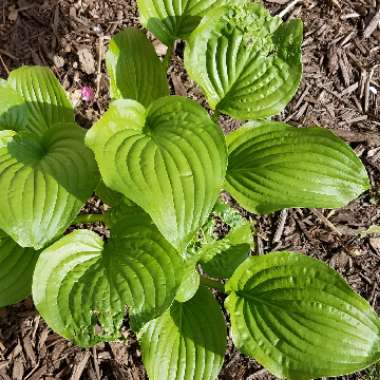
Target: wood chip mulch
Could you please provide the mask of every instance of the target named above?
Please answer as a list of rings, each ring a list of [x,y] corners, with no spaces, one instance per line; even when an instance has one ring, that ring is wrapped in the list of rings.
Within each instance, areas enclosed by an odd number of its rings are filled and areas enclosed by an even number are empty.
[[[341,273],[351,286],[371,303],[380,314],[380,235],[373,234],[362,237],[361,233],[373,225],[380,225],[380,32],[380,2],[375,0],[267,0],[266,4],[273,14],[281,14],[286,19],[301,17],[305,22],[304,61],[304,79],[296,97],[279,119],[302,127],[317,125],[330,129],[349,143],[365,164],[371,179],[372,190],[341,210],[292,209],[262,217],[246,214],[257,225],[257,249],[260,254],[275,250],[292,250],[301,251],[326,262]],[[135,0],[0,0],[0,77],[6,78],[9,71],[25,64],[47,65],[51,67],[70,95],[76,107],[78,123],[87,129],[105,111],[109,101],[104,64],[104,55],[111,36],[124,26],[139,26]],[[0,310],[0,380],[107,379],[146,379],[137,342],[132,333],[125,329],[125,343],[102,344],[91,350],[79,349],[49,330],[34,308],[32,301],[28,299],[17,305]],[[253,360],[244,357],[234,350],[230,342],[220,379],[270,380],[275,378]],[[193,98],[205,105],[204,99],[198,88],[189,80],[183,68],[183,44],[179,43],[176,48],[177,56],[173,59],[169,74],[173,92]],[[340,378],[347,380],[380,380],[380,365],[367,371]],[[81,91],[84,86],[92,87],[96,98],[88,103],[81,98]],[[227,118],[220,118],[226,132],[240,125]],[[165,49],[158,41],[154,41],[158,52],[163,55]],[[99,208],[99,202],[93,200],[86,208]]]

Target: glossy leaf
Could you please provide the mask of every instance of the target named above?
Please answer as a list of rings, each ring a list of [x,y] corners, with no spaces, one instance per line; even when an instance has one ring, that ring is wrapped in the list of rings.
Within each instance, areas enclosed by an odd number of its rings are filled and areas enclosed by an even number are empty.
[[[316,128],[299,129],[279,122],[264,122],[260,123],[251,123],[227,136],[227,140],[229,152],[229,164],[226,179],[225,188],[239,203],[243,207],[251,212],[263,214],[286,208],[299,207],[331,208],[342,207],[369,188],[369,180],[364,166],[350,147],[328,130]]]
[[[161,315],[171,304],[182,279],[182,261],[179,255],[159,233],[147,215],[141,212],[134,212],[132,219],[127,216],[111,229],[111,239],[106,243],[94,232],[86,230],[78,230],[64,237],[42,252],[36,266],[33,282],[33,296],[36,307],[52,329],[61,335],[81,346],[90,346],[102,341],[117,340],[120,336],[120,328],[125,315],[125,305],[127,305],[133,328],[137,330],[146,322]]]
[[[380,321],[376,313],[365,300],[355,293],[350,288],[340,276],[325,264],[314,259],[295,253],[282,252],[250,258],[239,267],[226,285],[226,289],[230,294],[226,301],[226,306],[231,316],[232,337],[235,344],[242,352],[254,358],[276,376],[292,380],[306,380],[327,376],[337,376],[353,372],[363,368],[380,359]]]
[[[186,302],[193,298],[197,292],[199,288],[200,284],[200,276],[198,272],[194,267],[194,265],[190,265],[185,271],[184,277],[182,282],[178,290],[176,295],[175,300],[179,302]]]
[[[42,248],[58,234],[63,232],[76,216],[85,202],[92,193],[98,181],[98,171],[92,153],[84,144],[84,131],[72,124],[63,124],[49,129],[42,137],[38,137],[26,131],[15,133],[11,131],[3,131],[9,134],[4,144],[0,144],[0,227],[20,245],[26,247]]]
[[[19,130],[25,127],[27,120],[27,115],[28,111],[24,99],[11,87],[9,83],[5,81],[0,81],[0,130]]]
[[[202,88],[212,109],[241,120],[263,118],[280,113],[296,93],[302,76],[301,47],[303,35],[303,28],[301,20],[291,20],[286,23],[282,24],[280,18],[271,16],[267,10],[260,4],[247,1],[235,1],[233,5],[218,8],[208,13],[189,38],[185,53],[185,65],[190,77]]]
[[[0,227],[22,247],[42,248],[59,234],[63,232],[79,212],[81,207],[94,190],[99,179],[97,166],[92,153],[84,144],[84,131],[73,123],[74,119],[73,110],[64,91],[52,73],[47,68],[26,66],[12,72],[7,83],[0,86],[0,99],[5,100],[0,107],[0,124],[2,128],[6,127],[14,129],[1,132],[0,155]]]
[[[185,303],[174,303],[171,308],[160,317],[148,323],[139,334],[139,338],[143,357],[143,361],[150,380],[212,380],[216,379],[223,363],[226,346],[226,328],[223,315],[218,304],[208,289],[200,287],[195,297]]]
[[[166,45],[169,45],[177,39],[186,39],[189,35],[197,26],[203,17],[210,9],[227,3],[227,0],[137,0],[140,16],[141,23]]]
[[[206,112],[196,103],[187,99],[175,96],[158,99],[147,110],[140,104],[131,100],[120,100],[112,103],[109,110],[103,117],[87,134],[86,143],[94,151],[105,185],[119,192],[148,212],[161,233],[181,252],[194,234],[207,219],[222,186],[225,174],[227,157],[224,137],[219,127],[211,121]]]
[[[29,248],[23,248],[18,245],[10,238],[4,235],[5,236],[0,236],[0,308],[6,306],[17,303],[27,297],[31,294],[32,280],[33,273],[38,256],[39,253]]]
[[[41,136],[49,129],[58,123],[75,123],[73,107],[66,93],[52,72],[46,67],[32,66],[24,66],[11,72],[8,79],[8,83],[22,96],[28,109],[27,130],[37,135]]]
[[[167,82],[166,69],[157,56],[152,44],[146,37],[144,33],[136,29],[130,28],[120,32],[113,37],[110,43],[106,59],[107,70],[110,78],[110,92],[113,99],[129,98],[138,101],[146,107],[155,100],[161,97],[169,95],[169,90]]]

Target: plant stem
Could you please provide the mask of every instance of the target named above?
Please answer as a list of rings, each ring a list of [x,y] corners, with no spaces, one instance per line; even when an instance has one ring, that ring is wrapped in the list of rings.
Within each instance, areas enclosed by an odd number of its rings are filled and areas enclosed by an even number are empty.
[[[106,214],[82,214],[78,215],[72,224],[89,224],[99,222],[105,222],[106,220]]]
[[[167,53],[166,54],[163,60],[163,64],[166,69],[169,69],[169,65],[171,60],[175,45],[175,41],[173,41],[168,47]]]
[[[225,291],[224,285],[220,282],[218,280],[214,280],[203,276],[201,276],[201,285],[207,286],[208,287],[217,289],[220,291],[224,293]]]

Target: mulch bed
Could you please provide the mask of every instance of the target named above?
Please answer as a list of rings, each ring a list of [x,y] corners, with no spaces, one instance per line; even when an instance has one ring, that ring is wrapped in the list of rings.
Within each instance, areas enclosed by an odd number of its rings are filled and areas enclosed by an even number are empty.
[[[318,125],[329,129],[350,143],[365,164],[372,182],[372,190],[342,210],[327,210],[291,209],[263,217],[245,214],[257,224],[257,249],[260,255],[275,250],[290,250],[301,251],[326,262],[341,273],[353,288],[364,297],[380,312],[380,237],[372,234],[363,237],[359,234],[373,225],[380,225],[380,132],[380,31],[378,27],[380,18],[380,3],[375,0],[301,0],[297,2],[285,0],[270,0],[265,2],[274,15],[286,9],[286,18],[301,17],[305,23],[304,60],[304,78],[298,94],[279,119],[302,126]],[[25,64],[46,65],[51,67],[70,95],[76,107],[78,123],[87,129],[104,111],[109,103],[108,86],[104,65],[104,55],[111,36],[124,26],[139,26],[135,0],[0,0],[0,76],[6,78],[8,71]],[[146,378],[137,341],[129,330],[125,330],[126,343],[102,344],[91,350],[79,349],[50,330],[36,312],[31,300],[0,310],[0,380],[73,379],[127,379],[140,380]],[[239,379],[260,380],[275,379],[252,360],[244,357],[234,350],[230,342],[220,379]],[[205,104],[204,98],[197,87],[189,80],[183,68],[183,44],[179,43],[169,72],[173,93],[188,96]],[[368,371],[341,378],[348,380],[380,380],[380,365]],[[91,86],[96,94],[95,101],[88,103],[81,99],[82,86]],[[239,125],[227,118],[220,118],[226,133]],[[94,198],[86,208],[99,208],[100,203]],[[162,45],[155,41],[158,52],[162,51]]]

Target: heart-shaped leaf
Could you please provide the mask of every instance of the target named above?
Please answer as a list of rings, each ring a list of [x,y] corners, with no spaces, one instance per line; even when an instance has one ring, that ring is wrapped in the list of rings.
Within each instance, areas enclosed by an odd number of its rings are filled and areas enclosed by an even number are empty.
[[[33,296],[36,307],[52,329],[61,335],[81,346],[90,346],[102,341],[108,341],[120,338],[120,330],[125,314],[125,305],[128,306],[133,328],[140,329],[144,323],[162,314],[173,302],[177,289],[182,279],[182,259],[169,243],[162,237],[146,214],[134,211],[131,218],[127,211],[123,220],[119,219],[117,224],[112,226],[110,240],[105,244],[96,233],[86,230],[78,230],[64,237],[42,252],[37,263],[33,280]]]
[[[207,219],[221,189],[225,174],[227,158],[225,140],[220,128],[211,121],[207,113],[196,103],[185,98],[173,96],[159,99],[146,109],[140,104],[131,100],[120,100],[111,104],[110,108],[98,123],[87,133],[86,143],[94,152],[105,184],[112,189],[120,192],[149,213],[158,228],[168,241],[181,252],[193,235]]]
[[[6,306],[17,303],[27,297],[31,294],[32,280],[33,273],[38,256],[39,253],[29,248],[23,248],[18,245],[10,238],[4,235],[5,236],[0,236],[0,308]]]
[[[171,44],[177,39],[186,39],[190,34],[198,25],[204,15],[211,9],[218,6],[226,4],[229,0],[137,0],[140,16],[141,23],[154,34],[158,38],[167,45]]]
[[[242,352],[253,357],[274,374],[279,377],[291,380],[306,380],[327,376],[337,376],[353,372],[363,368],[380,359],[380,320],[375,312],[365,300],[355,293],[350,288],[339,275],[325,264],[314,259],[299,254],[284,252],[250,258],[239,267],[226,285],[226,290],[231,293],[225,303],[231,317],[232,337],[235,344]]]
[[[113,99],[127,98],[137,100],[146,107],[153,101],[161,97],[169,95],[169,90],[167,80],[166,69],[157,56],[152,44],[146,37],[144,33],[134,28],[129,28],[115,35],[111,40],[106,58],[107,69],[110,79],[110,92]]]
[[[363,165],[351,148],[331,132],[321,128],[299,129],[279,122],[263,122],[261,123],[250,123],[227,136],[227,140],[229,151],[229,163],[226,179],[225,188],[239,203],[243,207],[251,212],[263,214],[286,208],[299,207],[331,208],[342,207],[368,189],[370,185],[366,171]]]
[[[92,153],[84,144],[84,131],[68,120],[74,120],[73,110],[64,91],[54,76],[48,69],[37,67],[24,67],[11,73],[8,84],[0,86],[0,101],[9,94],[0,108],[0,127],[12,127],[13,131],[2,131],[0,139],[0,227],[22,247],[42,248],[66,228],[71,223],[95,188],[99,177],[95,160]]]
[[[226,346],[226,326],[219,306],[209,290],[201,286],[194,298],[185,303],[175,302],[170,309],[160,317],[148,323],[139,334],[142,352],[144,364],[150,380],[215,380],[223,363]]]
[[[280,113],[295,94],[299,85],[302,73],[301,52],[301,46],[303,35],[303,28],[301,20],[292,20],[281,25],[281,19],[277,17],[272,17],[266,9],[260,4],[249,1],[235,1],[234,4],[220,8],[208,13],[189,38],[185,53],[185,65],[190,77],[199,84],[206,96],[211,108],[240,120],[263,118]]]
[[[79,212],[81,207],[92,193],[98,182],[98,171],[92,153],[84,144],[84,131],[75,125],[69,124],[63,124],[49,129],[42,137],[38,137],[26,131],[15,134],[10,131],[6,143],[0,144],[0,227],[19,244],[24,247],[42,248],[58,234],[63,232]]]

